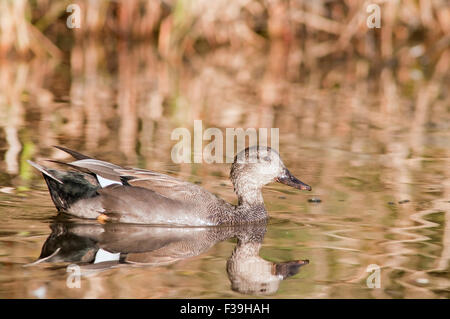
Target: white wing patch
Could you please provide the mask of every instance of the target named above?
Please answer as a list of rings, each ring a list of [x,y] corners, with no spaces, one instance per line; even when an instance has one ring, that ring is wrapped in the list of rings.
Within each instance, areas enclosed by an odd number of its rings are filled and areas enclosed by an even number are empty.
[[[122,183],[104,178],[99,175],[96,175],[98,181],[101,187],[103,188],[113,184],[117,184],[122,185]]]
[[[120,258],[120,253],[111,253],[105,250],[100,248],[97,252],[97,255],[96,253],[94,264],[107,261],[118,261]]]

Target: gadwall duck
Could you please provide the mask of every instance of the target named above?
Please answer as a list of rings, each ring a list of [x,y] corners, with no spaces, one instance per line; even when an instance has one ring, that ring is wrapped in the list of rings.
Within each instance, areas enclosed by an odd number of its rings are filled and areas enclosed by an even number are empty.
[[[52,161],[73,169],[64,171],[48,168],[30,161],[28,162],[41,172],[48,186],[51,197],[58,211],[63,212],[83,218],[96,219],[103,222],[114,221],[129,223],[202,226],[226,224],[241,224],[264,220],[268,218],[263,199],[261,190],[264,185],[276,181],[301,190],[311,190],[311,187],[293,176],[285,166],[277,152],[269,147],[254,146],[244,150],[236,156],[231,168],[230,178],[238,198],[238,205],[231,205],[199,186],[161,173],[137,168],[127,168],[93,158],[63,147],[57,147],[73,156],[77,161],[67,163]]]

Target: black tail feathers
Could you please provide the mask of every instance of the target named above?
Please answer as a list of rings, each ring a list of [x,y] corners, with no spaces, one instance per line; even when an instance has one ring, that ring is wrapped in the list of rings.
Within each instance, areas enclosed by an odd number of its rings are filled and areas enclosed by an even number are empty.
[[[53,202],[58,211],[68,211],[71,205],[79,200],[93,197],[98,195],[97,190],[100,186],[92,184],[89,180],[93,180],[86,173],[69,171],[61,171],[44,167],[32,161],[28,161],[28,163],[37,169],[42,173],[47,185]]]

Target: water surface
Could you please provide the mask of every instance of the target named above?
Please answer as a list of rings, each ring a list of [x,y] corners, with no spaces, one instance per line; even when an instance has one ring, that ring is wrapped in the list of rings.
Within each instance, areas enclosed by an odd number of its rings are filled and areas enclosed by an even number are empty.
[[[267,56],[218,50],[214,53],[180,64],[161,61],[150,46],[122,47],[112,57],[97,43],[85,43],[83,49],[75,47],[70,54],[71,64],[49,65],[38,63],[11,62],[0,69],[2,84],[1,124],[0,255],[0,298],[240,298],[264,296],[279,298],[448,298],[450,290],[449,262],[450,254],[450,173],[449,169],[450,138],[448,106],[444,100],[437,100],[426,117],[411,110],[417,98],[400,92],[394,81],[383,81],[386,91],[375,90],[368,79],[352,79],[340,86],[322,88],[308,83],[286,82],[263,70]],[[171,132],[178,127],[192,128],[194,119],[202,119],[204,128],[275,127],[280,128],[280,154],[290,171],[313,188],[313,192],[302,192],[277,184],[269,184],[262,193],[271,218],[259,241],[253,258],[264,267],[275,268],[261,273],[259,280],[276,282],[264,291],[241,288],[226,266],[238,244],[237,238],[225,236],[206,249],[169,260],[142,265],[102,267],[86,266],[93,259],[56,260],[24,267],[38,260],[44,244],[56,225],[62,229],[84,221],[58,219],[43,178],[26,163],[27,159],[42,160],[48,158],[67,160],[67,156],[50,145],[62,145],[117,164],[146,168],[170,174],[199,184],[230,202],[237,202],[228,178],[229,164],[174,164],[170,156],[171,147],[177,142],[170,139]],[[67,266],[76,263],[90,270],[81,278],[81,288],[67,288]],[[283,279],[275,280],[276,265],[294,260],[310,260],[307,264]],[[380,266],[381,288],[367,287],[367,267],[372,264]],[[92,228],[101,233],[107,226],[93,222]],[[174,230],[161,230],[162,238]],[[129,239],[125,230],[120,230],[124,240]],[[153,232],[148,242],[154,242],[157,237]]]

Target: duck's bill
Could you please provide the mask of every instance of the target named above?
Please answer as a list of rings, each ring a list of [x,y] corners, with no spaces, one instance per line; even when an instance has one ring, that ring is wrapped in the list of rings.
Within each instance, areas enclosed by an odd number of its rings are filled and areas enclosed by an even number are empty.
[[[276,263],[274,269],[274,273],[277,275],[281,275],[284,279],[288,277],[292,276],[298,273],[299,272],[299,268],[308,264],[309,264],[309,260],[293,260],[295,261],[291,261],[280,263]]]
[[[311,186],[308,185],[304,183],[298,179],[289,172],[289,170],[285,169],[282,175],[276,178],[276,181],[283,184],[287,185],[300,190],[306,190],[310,191],[312,190]]]

